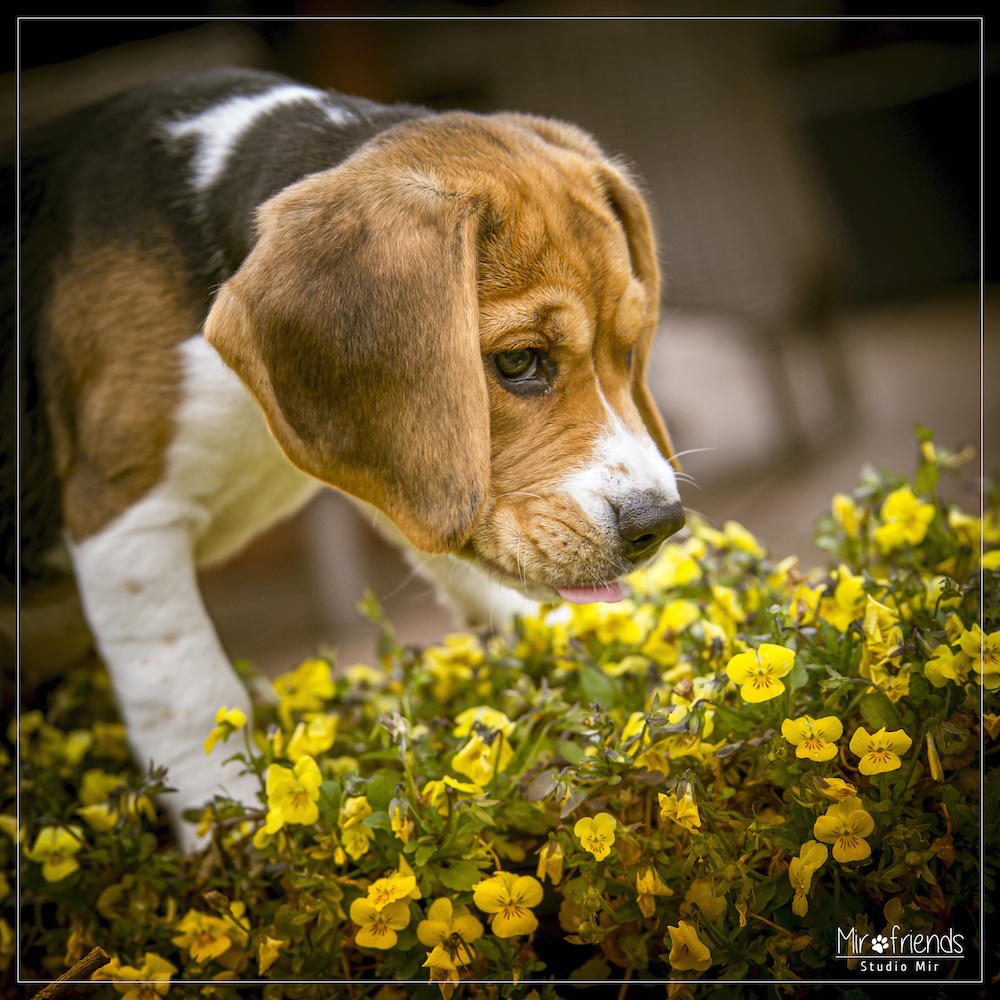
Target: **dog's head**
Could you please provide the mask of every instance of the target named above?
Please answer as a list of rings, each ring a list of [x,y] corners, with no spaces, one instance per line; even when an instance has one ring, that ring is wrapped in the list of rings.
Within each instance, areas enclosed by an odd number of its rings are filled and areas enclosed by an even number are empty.
[[[255,395],[278,443],[295,466],[381,509],[420,551],[457,551],[489,567],[505,582],[539,599],[600,597],[601,589],[652,555],[663,539],[683,525],[669,439],[647,388],[644,373],[658,314],[658,282],[654,243],[646,208],[632,181],[583,131],[561,123],[523,115],[448,113],[393,126],[336,167],[307,177],[271,198],[258,212],[258,241],[238,272],[221,288],[204,334]]]

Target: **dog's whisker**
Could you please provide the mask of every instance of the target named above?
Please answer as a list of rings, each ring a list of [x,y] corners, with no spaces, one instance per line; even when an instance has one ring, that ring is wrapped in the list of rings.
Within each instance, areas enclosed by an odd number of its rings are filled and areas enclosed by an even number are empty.
[[[673,458],[679,458],[686,455],[717,450],[715,446],[709,446],[709,447],[686,449],[688,450],[673,453]]]

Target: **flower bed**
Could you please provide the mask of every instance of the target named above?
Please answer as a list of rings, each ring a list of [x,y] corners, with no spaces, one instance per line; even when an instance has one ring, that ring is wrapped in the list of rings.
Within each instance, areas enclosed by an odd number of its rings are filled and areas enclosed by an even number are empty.
[[[720,532],[695,519],[631,585],[631,598],[617,605],[560,606],[518,623],[514,638],[454,635],[428,650],[400,647],[373,597],[363,607],[382,627],[374,667],[309,660],[275,682],[276,699],[259,701],[253,722],[222,706],[206,747],[222,739],[262,779],[259,810],[219,799],[194,820],[211,845],[197,857],[182,859],[152,804],[170,776],[132,767],[100,666],[81,668],[48,693],[44,705],[21,716],[21,973],[54,978],[98,944],[110,954],[96,997],[152,998],[167,990],[167,979],[215,981],[206,995],[236,995],[226,980],[268,980],[267,997],[328,996],[331,989],[294,981],[352,979],[349,996],[395,997],[386,981],[419,979],[428,995],[517,995],[560,992],[544,980],[840,980],[861,977],[865,964],[930,941],[947,956],[925,978],[970,978],[978,974],[980,882],[993,876],[979,866],[980,744],[998,737],[1000,536],[995,508],[982,522],[935,498],[938,476],[961,462],[924,437],[915,483],[869,472],[851,496],[840,494],[818,526],[818,542],[837,558],[827,573],[802,574],[793,558],[774,563],[752,535],[732,521]],[[15,862],[14,775],[5,756],[1,849],[11,884]],[[999,781],[995,769],[985,774],[987,858],[996,851]],[[1,882],[6,918],[0,925],[0,962],[15,953],[12,892]]]

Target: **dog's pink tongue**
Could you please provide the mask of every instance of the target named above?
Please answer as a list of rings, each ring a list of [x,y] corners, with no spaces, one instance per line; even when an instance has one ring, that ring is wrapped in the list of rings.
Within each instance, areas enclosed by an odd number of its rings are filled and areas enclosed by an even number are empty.
[[[557,588],[559,593],[565,601],[574,604],[586,604],[598,602],[613,603],[621,601],[624,595],[620,584],[616,582],[609,584],[588,587],[564,588]]]

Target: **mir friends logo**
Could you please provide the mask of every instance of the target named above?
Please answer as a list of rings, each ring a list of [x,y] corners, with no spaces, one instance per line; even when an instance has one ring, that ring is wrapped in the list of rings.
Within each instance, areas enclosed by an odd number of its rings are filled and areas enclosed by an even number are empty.
[[[853,927],[847,931],[837,928],[837,958],[856,961],[860,973],[902,973],[931,974],[945,972],[951,967],[945,964],[964,958],[964,935],[951,930],[943,933],[926,934],[909,931],[902,933],[902,928],[895,924],[885,932],[872,936],[861,934]]]

